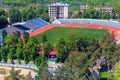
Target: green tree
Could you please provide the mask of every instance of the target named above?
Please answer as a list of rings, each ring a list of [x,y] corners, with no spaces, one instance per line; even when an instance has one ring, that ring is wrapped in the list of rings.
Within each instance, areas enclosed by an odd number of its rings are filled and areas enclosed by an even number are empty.
[[[0,49],[0,61],[2,61],[2,49]]]
[[[8,25],[8,21],[6,17],[4,16],[0,16],[0,29],[6,27]]]
[[[3,62],[5,62],[6,63],[8,59],[7,57],[8,55],[8,49],[4,48],[2,48],[2,52],[1,55]]]
[[[64,63],[69,54],[68,53],[66,43],[64,40],[64,38],[63,40],[62,38],[58,41],[56,51],[57,49],[57,62],[61,62]]]
[[[36,13],[35,13],[34,9],[30,8],[25,8],[27,9],[23,9],[21,12],[22,16],[22,21],[24,21],[32,19],[36,17]]]
[[[54,80],[53,77],[53,76],[48,70],[48,66],[46,66],[42,68],[39,68],[38,75],[38,80]]]
[[[19,9],[15,8],[14,8],[10,10],[9,13],[10,22],[13,23],[20,22],[21,20],[21,15]]]
[[[70,69],[72,74],[74,74],[73,77],[75,80],[79,80],[81,76],[82,77],[85,75],[83,75],[85,72],[87,68],[86,65],[87,67],[86,61],[87,63],[87,57],[84,53],[80,53],[74,52],[70,54],[66,60],[65,64],[67,68],[69,68]],[[71,63],[72,63],[72,64],[71,65]]]
[[[53,47],[49,42],[45,42],[43,45],[44,53],[47,58],[48,58],[50,52]]]
[[[21,36],[19,31],[18,31],[15,32],[15,36],[18,40]]]
[[[112,73],[111,74],[109,78],[109,80],[119,80],[120,78],[120,73],[119,75],[120,69],[119,65],[120,67],[120,62],[117,62],[114,66],[114,72]]]
[[[38,55],[39,45],[38,40],[34,37],[30,37],[28,41],[24,46],[24,50],[29,50],[29,56],[31,61],[35,61],[35,59]]]
[[[42,36],[42,40],[43,44],[45,42],[47,42],[47,36],[45,35]]]
[[[24,40],[25,45],[28,41],[29,39],[29,33],[28,32],[24,32],[23,36]]]
[[[16,54],[16,52],[15,48],[10,48],[10,53],[8,54],[8,58],[9,58],[11,63],[14,63],[14,59]]]
[[[6,39],[7,33],[5,29],[3,31],[2,29],[2,34],[3,40],[4,42],[5,37]]]
[[[98,18],[98,15],[96,10],[92,8],[88,9],[84,14],[83,17],[86,18],[94,19]]]
[[[101,19],[110,19],[110,14],[106,12],[102,12],[101,17]]]
[[[83,53],[79,53],[75,52],[70,54],[69,55],[67,59],[66,58],[65,64],[58,68],[56,72],[55,73],[55,77],[54,75],[55,80],[86,80],[88,79],[83,76],[85,76],[84,73],[86,72],[87,66],[86,62],[87,60],[86,55]]]
[[[25,50],[23,51],[24,59],[25,64],[28,64],[30,60],[29,53],[31,52],[29,50]]]
[[[1,7],[0,12],[0,16],[5,16],[5,12]]]
[[[117,14],[117,15],[120,20],[120,12],[119,14],[120,10],[120,6],[115,6],[115,8],[114,9]]]
[[[18,61],[18,63],[21,63],[21,61],[23,58],[24,57],[22,53],[23,53],[23,49],[19,48],[17,49],[16,50],[16,57]]]
[[[45,54],[40,54],[35,60],[36,67],[37,65],[39,68],[43,68],[47,63],[47,58],[43,55]]]
[[[31,75],[31,72],[30,72],[25,76],[25,80],[34,80]]]

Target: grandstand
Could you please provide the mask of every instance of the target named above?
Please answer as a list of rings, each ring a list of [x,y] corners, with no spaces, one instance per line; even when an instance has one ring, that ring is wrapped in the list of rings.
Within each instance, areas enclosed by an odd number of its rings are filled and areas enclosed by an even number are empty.
[[[16,23],[9,27],[5,28],[4,28],[7,32],[9,34],[13,32],[19,31],[21,35],[25,32],[31,32],[35,30],[45,26],[51,23],[48,23],[50,22],[45,21],[40,18],[35,18],[31,20],[26,20],[28,21],[20,23]],[[0,31],[1,33],[3,29],[1,29]]]
[[[29,30],[33,30],[32,31],[47,25],[50,24],[48,22],[39,18],[35,18],[31,20],[26,21],[24,24],[21,25],[29,29]]]
[[[105,25],[112,26],[120,28],[120,23],[116,21],[103,20],[91,19],[57,19],[51,23],[56,24],[101,24]]]

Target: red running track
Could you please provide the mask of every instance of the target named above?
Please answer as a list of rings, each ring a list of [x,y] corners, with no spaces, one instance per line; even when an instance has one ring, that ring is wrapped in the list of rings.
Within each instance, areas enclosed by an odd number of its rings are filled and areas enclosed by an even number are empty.
[[[85,28],[90,28],[101,29],[105,29],[110,30],[110,34],[112,31],[115,37],[115,40],[118,40],[120,37],[120,28],[119,28],[112,26],[105,25],[101,24],[50,24],[46,26],[45,26],[34,31],[30,33],[30,36],[34,36],[42,33],[46,31],[55,27],[65,27],[78,28],[82,28],[80,27]]]

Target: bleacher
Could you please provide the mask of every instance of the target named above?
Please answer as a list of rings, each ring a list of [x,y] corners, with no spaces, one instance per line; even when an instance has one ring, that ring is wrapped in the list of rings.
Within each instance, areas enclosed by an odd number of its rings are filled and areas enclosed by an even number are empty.
[[[14,32],[19,31],[21,35],[22,34],[24,33],[24,30],[17,28],[13,26],[9,26],[11,27],[4,28],[0,30],[1,33],[3,29],[4,30],[5,29],[8,34],[10,34]]]
[[[51,23],[56,24],[102,24],[116,27],[120,28],[120,22],[107,20],[103,20],[91,19],[57,19]]]
[[[31,20],[26,21],[24,24],[21,25],[29,29],[30,30],[35,30],[42,27],[48,25],[49,24],[51,24],[46,21],[39,18],[35,18]]]
[[[46,21],[41,19],[42,18],[35,18],[31,20],[27,20],[26,22],[17,23],[12,25],[12,26],[5,28],[4,28],[7,32],[9,34],[13,32],[19,31],[21,35],[25,32],[30,32],[34,30],[38,29],[47,25],[50,24],[50,23]],[[3,29],[1,29],[0,31],[1,33]]]

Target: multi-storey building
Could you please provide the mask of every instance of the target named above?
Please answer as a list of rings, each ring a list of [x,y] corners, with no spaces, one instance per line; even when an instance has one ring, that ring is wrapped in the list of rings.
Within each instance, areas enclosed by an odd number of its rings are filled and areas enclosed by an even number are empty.
[[[68,18],[69,14],[68,16],[69,10],[69,6],[66,2],[65,4],[63,3],[55,3],[50,5],[49,6],[49,15],[50,19],[54,20],[55,19],[64,19]]]
[[[111,14],[113,10],[113,8],[111,7],[95,7],[93,8],[97,11],[108,12]],[[84,12],[90,8],[86,5],[81,5],[80,7],[80,11],[83,12]]]

